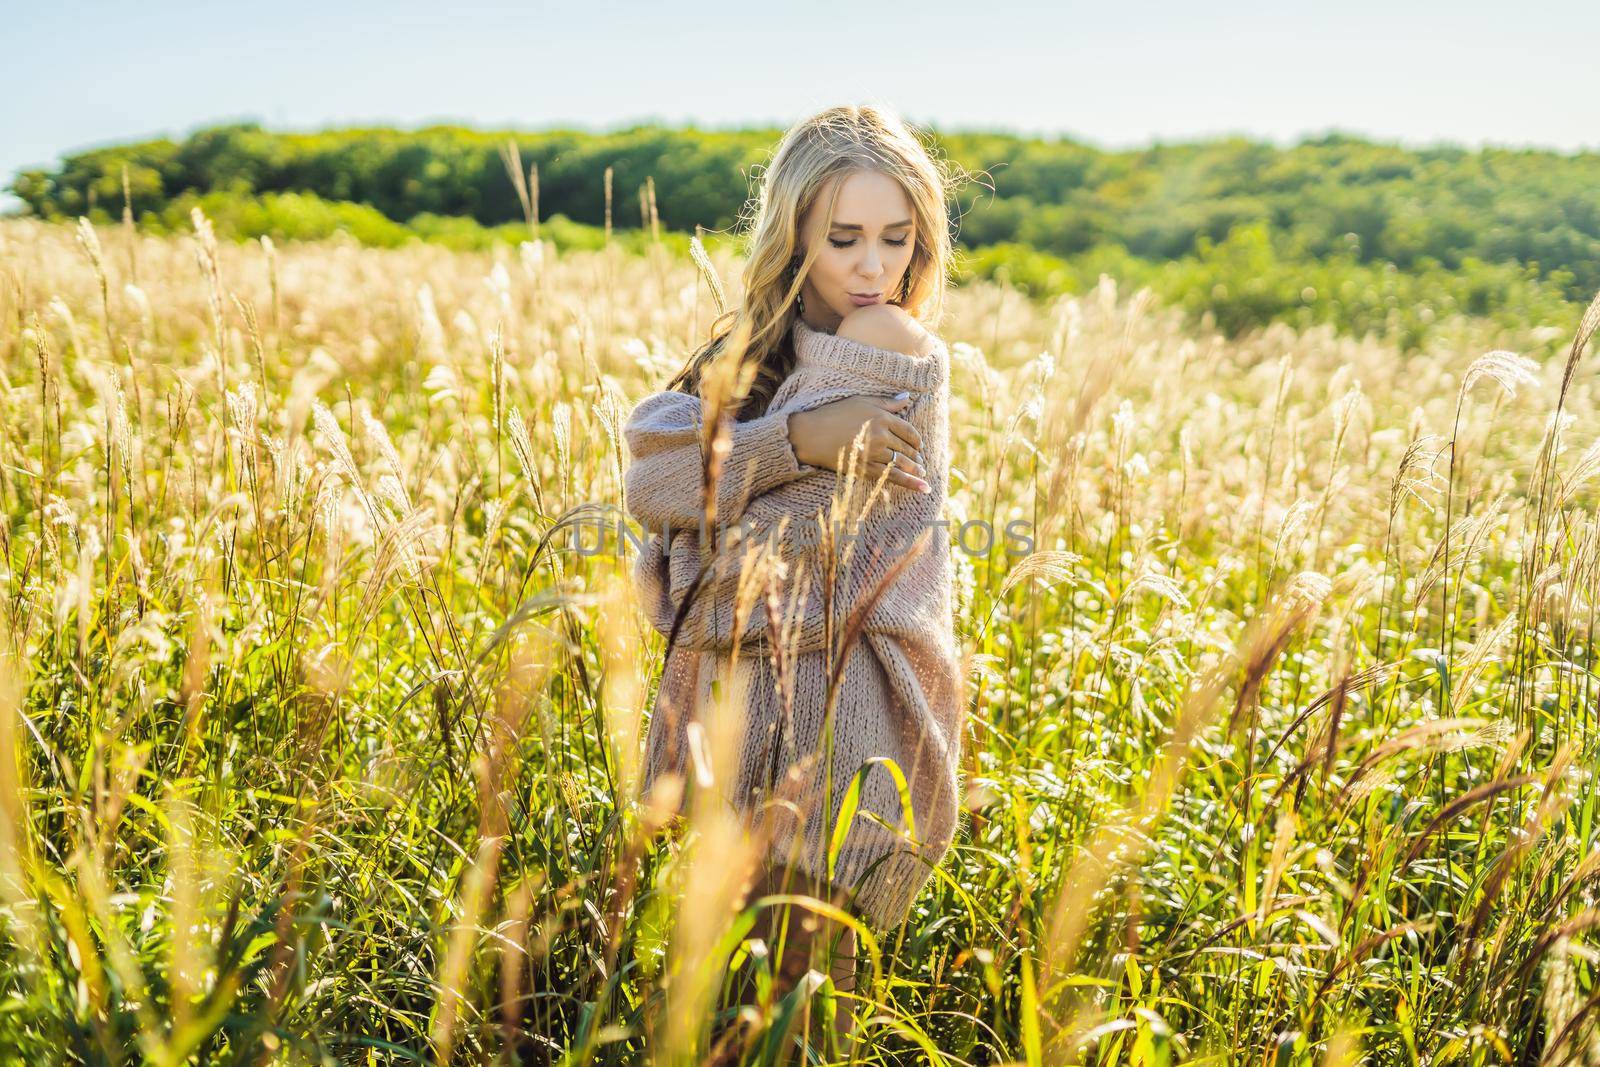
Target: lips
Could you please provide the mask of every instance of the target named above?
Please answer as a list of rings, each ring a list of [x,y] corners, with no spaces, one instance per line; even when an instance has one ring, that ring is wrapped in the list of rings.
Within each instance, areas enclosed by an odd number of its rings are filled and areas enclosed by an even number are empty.
[[[863,294],[852,293],[848,294],[853,303],[859,306],[863,306],[879,302],[882,297],[881,293]]]

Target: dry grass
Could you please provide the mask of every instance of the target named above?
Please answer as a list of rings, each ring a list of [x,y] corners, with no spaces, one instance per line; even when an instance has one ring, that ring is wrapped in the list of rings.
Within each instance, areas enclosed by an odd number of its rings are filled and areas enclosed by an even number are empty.
[[[1498,1061],[1596,1057],[1593,631],[1600,571],[1594,387],[1583,356],[1600,311],[1526,339],[1456,323],[1436,348],[1405,360],[1379,342],[1275,328],[1234,343],[1184,330],[1178,317],[1112,285],[1045,307],[989,284],[954,293],[953,521],[1029,522],[1034,554],[956,551],[960,630],[970,662],[964,829],[939,874],[848,997],[825,982],[773,999],[769,951],[742,940],[759,905],[733,911],[752,847],[710,800],[731,765],[726,732],[693,736],[695,818],[663,833],[672,798],[629,806],[661,641],[632,606],[625,559],[575,550],[575,524],[617,521],[627,409],[674,371],[719,304],[690,261],[525,246],[493,255],[316,245],[218,244],[200,219],[190,240],[11,221],[0,224],[0,760],[1,1045],[26,1062],[697,1062],[735,976],[754,977],[755,1057],[773,1058],[801,1008],[856,1012],[859,1062]]]

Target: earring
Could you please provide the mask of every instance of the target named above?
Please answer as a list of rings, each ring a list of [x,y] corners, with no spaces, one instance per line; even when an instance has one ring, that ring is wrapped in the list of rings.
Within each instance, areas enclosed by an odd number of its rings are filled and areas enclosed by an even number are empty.
[[[789,266],[790,283],[792,284],[795,276],[798,270],[800,261],[798,255],[791,259]],[[803,315],[805,309],[803,295],[803,291],[796,294],[796,307],[797,313]]]

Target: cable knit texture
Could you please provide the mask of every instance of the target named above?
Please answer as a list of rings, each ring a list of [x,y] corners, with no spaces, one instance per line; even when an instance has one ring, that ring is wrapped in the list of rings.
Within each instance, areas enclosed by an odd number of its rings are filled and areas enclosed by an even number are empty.
[[[915,836],[906,831],[897,784],[887,766],[871,765],[834,871],[834,884],[849,887],[864,918],[879,931],[899,924],[957,832],[963,700],[952,614],[952,566],[945,506],[949,465],[949,353],[941,338],[925,356],[913,356],[812,329],[797,318],[792,327],[797,363],[761,416],[734,424],[717,492],[718,553],[704,552],[700,398],[676,391],[654,393],[636,404],[623,430],[630,454],[624,486],[628,511],[645,529],[633,576],[652,626],[665,635],[703,564],[710,567],[665,662],[648,730],[643,792],[665,771],[686,772],[685,724],[713,711],[712,686],[743,696],[744,730],[733,799],[751,813],[793,766],[820,801],[829,668],[849,617],[925,532],[925,544],[869,608],[862,636],[848,651],[833,714],[832,804],[827,814],[814,809],[797,841],[792,819],[779,819],[773,845],[775,863],[792,854],[797,867],[821,880],[835,819],[855,774],[877,756],[893,759],[907,777]],[[867,478],[844,500],[844,473],[798,462],[786,431],[789,415],[854,395],[890,396],[909,389],[913,402],[899,414],[920,432],[929,494],[886,482],[873,500]],[[769,634],[768,614],[758,600],[735,644],[735,600],[743,557],[766,544],[783,563],[778,635]],[[848,537],[825,558],[818,544],[825,523]]]

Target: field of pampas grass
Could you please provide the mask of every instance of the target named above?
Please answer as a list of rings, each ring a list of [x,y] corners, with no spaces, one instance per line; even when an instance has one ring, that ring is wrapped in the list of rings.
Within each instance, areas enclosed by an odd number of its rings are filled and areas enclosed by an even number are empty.
[[[707,809],[683,833],[664,833],[660,809],[630,802],[663,643],[634,603],[626,553],[585,551],[575,530],[619,513],[627,410],[679,367],[716,312],[710,287],[686,257],[510,247],[495,253],[217,242],[201,216],[186,239],[16,220],[0,223],[0,1039],[9,1063],[699,1063],[738,977],[770,992],[767,953],[727,902],[738,829]],[[903,927],[863,946],[862,978],[848,994],[823,978],[750,1007],[749,1062],[778,1063],[802,1013],[853,1012],[862,1041],[813,1063],[1567,1063],[1600,1059],[1595,635],[1600,599],[1600,426],[1587,344],[1600,313],[1510,340],[1465,320],[1408,358],[1379,340],[1272,329],[1230,342],[1110,283],[1045,307],[988,283],[957,290],[941,329],[954,357],[951,523],[1030,524],[1031,553],[969,538],[955,555],[969,702],[962,832]],[[719,254],[713,266],[730,287],[739,265]]]

